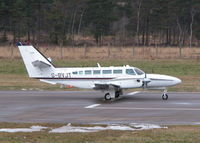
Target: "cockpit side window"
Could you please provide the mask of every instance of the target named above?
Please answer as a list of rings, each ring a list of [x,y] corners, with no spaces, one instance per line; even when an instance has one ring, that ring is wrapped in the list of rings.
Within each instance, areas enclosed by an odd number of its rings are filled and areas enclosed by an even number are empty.
[[[133,69],[126,69],[126,74],[131,75],[136,75]]]
[[[137,75],[141,75],[145,73],[139,69],[135,68],[135,73],[136,71]]]

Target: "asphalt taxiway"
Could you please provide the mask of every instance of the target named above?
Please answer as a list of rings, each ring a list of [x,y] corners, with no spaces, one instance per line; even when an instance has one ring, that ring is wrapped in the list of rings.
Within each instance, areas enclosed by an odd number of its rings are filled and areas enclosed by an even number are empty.
[[[122,96],[119,100],[113,101],[105,101],[103,98],[103,93],[95,91],[0,91],[0,122],[10,122],[53,123],[78,123],[85,124],[98,123],[102,124],[115,123],[144,123],[163,124],[167,125],[172,124],[200,124],[200,93],[168,93],[169,98],[166,102],[160,98],[162,93],[156,92],[157,93],[149,92],[133,93],[133,95],[126,95]]]

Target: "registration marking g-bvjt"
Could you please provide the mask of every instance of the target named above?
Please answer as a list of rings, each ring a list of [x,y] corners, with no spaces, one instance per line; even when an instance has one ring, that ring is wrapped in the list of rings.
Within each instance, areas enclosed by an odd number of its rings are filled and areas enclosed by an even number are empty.
[[[51,73],[51,77],[54,78],[71,78],[71,73]]]

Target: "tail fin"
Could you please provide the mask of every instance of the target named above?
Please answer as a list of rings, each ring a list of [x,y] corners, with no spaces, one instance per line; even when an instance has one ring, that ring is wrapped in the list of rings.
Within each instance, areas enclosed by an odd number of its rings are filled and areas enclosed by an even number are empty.
[[[31,45],[18,45],[18,47],[20,51],[22,57],[28,73],[29,77],[33,78],[48,77],[49,77],[54,70],[55,68],[49,60],[39,51]]]

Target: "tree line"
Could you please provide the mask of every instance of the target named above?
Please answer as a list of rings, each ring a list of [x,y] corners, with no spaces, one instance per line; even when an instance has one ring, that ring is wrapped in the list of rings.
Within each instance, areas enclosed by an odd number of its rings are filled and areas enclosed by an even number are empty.
[[[129,46],[153,46],[151,45],[160,46],[190,46],[188,47],[199,46],[200,40],[200,0],[0,0],[0,44],[8,43],[15,43],[20,40],[25,39],[34,43],[46,43],[62,45],[90,45],[94,44],[98,45]]]

